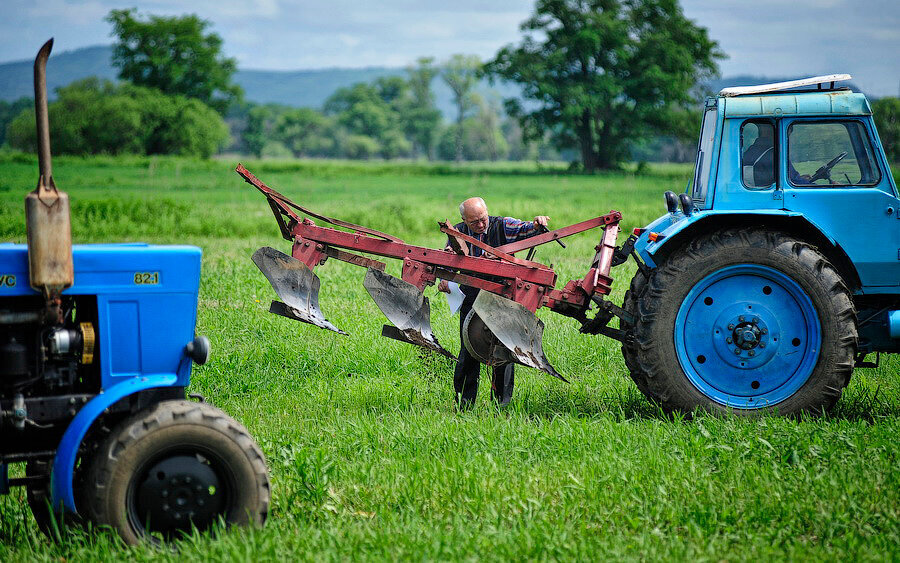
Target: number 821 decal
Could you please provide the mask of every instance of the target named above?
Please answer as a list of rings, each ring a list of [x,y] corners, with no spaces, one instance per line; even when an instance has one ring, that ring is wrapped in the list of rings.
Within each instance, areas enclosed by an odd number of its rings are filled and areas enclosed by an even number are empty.
[[[135,285],[154,285],[159,284],[159,272],[136,272],[133,279]]]

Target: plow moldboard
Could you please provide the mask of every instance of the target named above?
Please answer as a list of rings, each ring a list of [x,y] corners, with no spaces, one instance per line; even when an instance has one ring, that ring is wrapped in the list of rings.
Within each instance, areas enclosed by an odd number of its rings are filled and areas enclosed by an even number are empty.
[[[271,312],[341,334],[347,335],[347,333],[339,329],[325,318],[319,307],[318,297],[320,286],[320,279],[306,264],[288,255],[269,247],[261,247],[252,256],[253,261],[269,281],[276,293],[284,303],[273,301],[270,308]]]
[[[453,359],[457,357],[442,347],[432,332],[430,321],[430,302],[417,287],[405,281],[375,269],[368,268],[363,284],[377,306],[394,326],[385,325],[382,332],[383,336],[423,347]]]
[[[473,305],[473,309],[483,322],[503,345],[507,347],[515,361],[523,365],[541,370],[568,383],[568,381],[556,371],[544,354],[542,346],[543,324],[532,312],[516,302],[486,291],[480,291]]]

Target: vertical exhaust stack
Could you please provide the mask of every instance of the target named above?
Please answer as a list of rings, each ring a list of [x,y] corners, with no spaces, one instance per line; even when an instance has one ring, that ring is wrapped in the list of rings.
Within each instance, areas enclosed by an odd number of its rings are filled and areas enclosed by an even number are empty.
[[[46,78],[46,66],[53,43],[52,37],[40,50],[35,60],[34,71],[35,106],[40,177],[36,189],[25,197],[25,202],[30,284],[34,289],[41,291],[47,301],[48,312],[55,313],[58,322],[62,322],[62,312],[59,306],[61,292],[72,285],[74,280],[69,199],[67,194],[57,190],[52,175]]]

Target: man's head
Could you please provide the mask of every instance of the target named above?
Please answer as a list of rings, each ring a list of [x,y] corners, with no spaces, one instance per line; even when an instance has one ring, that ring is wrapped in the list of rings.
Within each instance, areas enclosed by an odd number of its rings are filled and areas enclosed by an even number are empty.
[[[462,202],[459,207],[461,217],[471,231],[475,234],[481,234],[485,232],[488,227],[489,219],[487,208],[483,199],[479,197],[473,197]]]

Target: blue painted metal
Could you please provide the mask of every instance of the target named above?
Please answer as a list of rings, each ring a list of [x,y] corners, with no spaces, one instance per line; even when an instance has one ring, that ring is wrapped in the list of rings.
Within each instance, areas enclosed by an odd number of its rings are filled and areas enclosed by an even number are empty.
[[[889,333],[892,338],[896,339],[900,339],[900,310],[889,311]]]
[[[63,294],[96,296],[98,317],[97,332],[101,378],[101,392],[81,409],[63,434],[53,463],[51,490],[53,504],[72,512],[76,511],[72,489],[72,478],[77,451],[89,427],[104,410],[124,397],[151,388],[189,385],[191,362],[184,353],[185,345],[194,338],[201,263],[201,249],[190,246],[158,246],[139,243],[123,244],[76,245],[73,249],[75,283]],[[0,244],[0,297],[38,295],[29,285],[27,248],[24,244]]]
[[[71,513],[77,513],[72,485],[75,464],[78,450],[89,428],[103,411],[125,397],[144,390],[178,385],[179,379],[175,374],[164,374],[127,378],[96,396],[81,409],[69,425],[60,442],[53,464],[51,476],[51,505],[58,508],[63,507]]]
[[[652,267],[656,267],[655,255],[667,244],[680,240],[678,234],[690,226],[699,223],[722,219],[744,217],[748,215],[758,217],[761,224],[765,222],[766,216],[784,218],[803,218],[801,213],[777,209],[750,209],[738,211],[727,209],[698,210],[688,218],[679,211],[673,214],[668,214],[660,217],[648,225],[635,243],[635,249],[642,260]],[[656,242],[651,242],[648,237],[652,231],[664,236]],[[823,233],[827,238],[827,233]]]
[[[817,313],[810,299],[798,284],[781,272],[762,265],[744,264],[722,269],[704,278],[694,287],[680,306],[676,319],[675,347],[680,364],[691,383],[714,402],[734,408],[753,409],[776,405],[794,394],[807,380],[815,367],[821,344],[821,330]]]
[[[192,363],[183,361],[183,347],[194,338],[201,263],[201,249],[190,246],[159,246],[139,244],[76,245],[73,249],[75,276],[74,285],[63,293],[69,295],[96,295],[99,319],[98,328],[102,388],[109,388],[127,378],[148,374],[178,373],[178,386],[187,386]],[[16,244],[0,244],[0,279],[15,279],[14,283],[0,285],[0,297],[37,294],[28,284],[27,246]]]
[[[799,115],[808,116],[868,116],[872,114],[871,107],[863,94],[846,91],[830,91],[826,92],[787,93],[730,97],[719,97],[719,103],[724,106],[724,115],[728,118],[770,117],[783,117]]]

